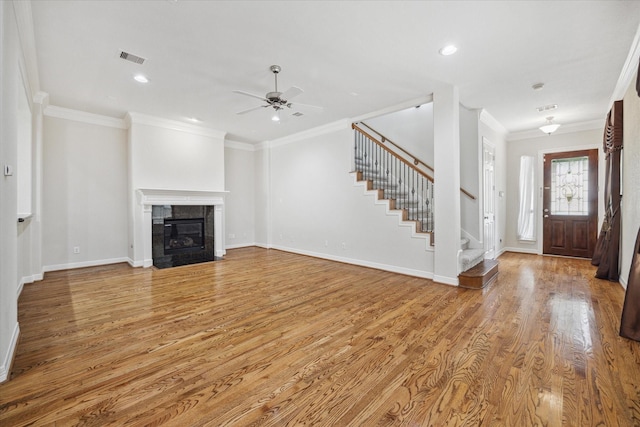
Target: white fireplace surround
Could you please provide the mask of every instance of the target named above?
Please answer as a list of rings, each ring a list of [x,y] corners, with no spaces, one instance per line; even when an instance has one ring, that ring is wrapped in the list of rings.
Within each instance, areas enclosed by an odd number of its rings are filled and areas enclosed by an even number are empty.
[[[142,251],[133,251],[142,256],[133,256],[140,259],[134,259],[134,266],[150,267],[153,263],[152,254],[152,205],[199,205],[214,206],[214,253],[216,257],[222,257],[226,254],[224,242],[224,197],[227,192],[153,189],[136,189],[136,195],[138,207],[134,213],[137,219],[134,223],[133,235],[138,236]],[[137,239],[134,236],[134,246]]]

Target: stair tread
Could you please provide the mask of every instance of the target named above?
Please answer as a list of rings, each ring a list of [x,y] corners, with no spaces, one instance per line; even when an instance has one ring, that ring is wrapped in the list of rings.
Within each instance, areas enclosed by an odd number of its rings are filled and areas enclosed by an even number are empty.
[[[482,289],[496,278],[498,273],[498,262],[495,260],[491,260],[485,259],[484,261],[464,272],[458,276],[459,286],[464,288],[475,289]]]

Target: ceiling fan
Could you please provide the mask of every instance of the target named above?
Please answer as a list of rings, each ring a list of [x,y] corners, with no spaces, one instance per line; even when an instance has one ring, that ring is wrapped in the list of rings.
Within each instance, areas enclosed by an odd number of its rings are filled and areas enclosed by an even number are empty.
[[[277,76],[281,69],[280,65],[272,65],[269,70],[274,74],[275,84],[275,90],[266,94],[264,97],[240,90],[235,90],[232,92],[259,99],[265,102],[265,104],[235,113],[238,114],[245,114],[261,108],[271,108],[274,110],[273,121],[280,121],[280,111],[286,108],[294,110],[293,114],[298,116],[304,114],[297,110],[315,111],[319,112],[324,109],[321,107],[298,103],[289,102],[292,98],[303,93],[303,90],[294,86],[283,92],[278,92]]]

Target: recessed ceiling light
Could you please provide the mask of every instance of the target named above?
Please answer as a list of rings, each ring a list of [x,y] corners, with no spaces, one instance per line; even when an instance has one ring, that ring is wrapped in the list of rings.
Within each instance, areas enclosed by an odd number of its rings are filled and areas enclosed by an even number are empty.
[[[452,45],[447,45],[439,50],[439,53],[444,56],[448,56],[453,54],[458,50],[456,46]]]
[[[139,75],[135,75],[134,78],[135,80],[141,83],[148,83],[148,78],[141,74],[137,74]]]
[[[544,88],[544,83],[535,83],[537,84],[533,84],[532,87],[533,90],[538,91]]]

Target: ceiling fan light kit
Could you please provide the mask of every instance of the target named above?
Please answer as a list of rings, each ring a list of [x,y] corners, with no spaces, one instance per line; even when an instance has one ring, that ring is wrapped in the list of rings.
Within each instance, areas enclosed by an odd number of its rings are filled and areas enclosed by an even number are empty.
[[[322,111],[322,107],[290,102],[291,99],[303,93],[303,90],[295,86],[292,87],[283,92],[278,91],[277,75],[283,70],[279,65],[271,65],[269,69],[274,75],[274,91],[268,92],[264,97],[240,90],[235,90],[232,92],[258,99],[266,104],[246,109],[235,114],[245,114],[261,108],[273,108],[274,112],[271,118],[273,122],[280,122],[280,111],[286,109],[284,108],[293,110],[293,115],[298,117],[304,115],[297,111],[300,107],[309,110]]]

